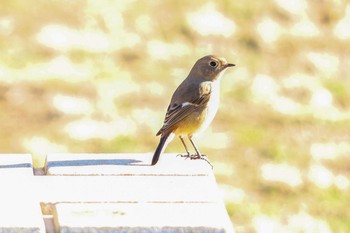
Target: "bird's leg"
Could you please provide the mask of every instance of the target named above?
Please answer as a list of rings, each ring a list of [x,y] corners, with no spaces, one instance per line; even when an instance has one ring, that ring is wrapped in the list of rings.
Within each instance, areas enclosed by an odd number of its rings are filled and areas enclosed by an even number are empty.
[[[185,149],[187,154],[186,155],[178,154],[178,156],[189,158],[191,157],[191,155],[189,151],[187,146],[184,141],[183,136],[180,135],[179,137]]]
[[[202,155],[197,147],[193,141],[191,137],[188,137],[192,145],[196,152],[196,154],[192,155],[191,154],[191,159],[200,159],[204,156],[206,155]]]
[[[192,145],[196,152],[196,155],[191,155],[190,158],[193,159],[200,159],[206,161],[211,167],[212,168],[213,168],[212,164],[211,164],[206,155],[202,155],[199,151],[197,147],[194,142],[193,143],[192,137],[188,137]]]

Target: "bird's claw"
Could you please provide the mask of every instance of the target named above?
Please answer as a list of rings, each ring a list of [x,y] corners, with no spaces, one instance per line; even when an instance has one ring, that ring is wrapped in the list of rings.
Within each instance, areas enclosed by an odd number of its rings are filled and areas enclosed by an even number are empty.
[[[196,160],[200,159],[206,161],[211,167],[213,170],[213,166],[212,165],[205,154],[200,155],[196,154],[191,154],[189,153],[184,155],[182,154],[181,154],[176,155],[182,157],[186,159]]]
[[[181,157],[186,159],[191,158],[191,154],[189,153],[187,154],[177,154],[177,157]]]
[[[189,154],[178,154],[177,156],[187,159],[195,160],[197,159],[201,159],[201,156],[200,156],[196,154],[192,154],[188,153]]]
[[[202,157],[201,155],[199,159],[206,161],[210,166],[212,170],[213,168],[213,166],[208,159],[206,155],[202,155]]]

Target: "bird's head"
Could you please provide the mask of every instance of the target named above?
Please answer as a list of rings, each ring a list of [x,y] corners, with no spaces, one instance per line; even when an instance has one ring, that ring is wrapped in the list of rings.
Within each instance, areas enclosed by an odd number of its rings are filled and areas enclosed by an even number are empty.
[[[210,81],[218,79],[228,67],[236,66],[234,64],[230,63],[227,62],[226,59],[217,57],[217,56],[212,55],[208,55],[208,56],[203,57],[198,60],[193,67],[191,73],[195,72],[193,73],[195,74],[191,74],[197,77],[203,78],[206,80]]]

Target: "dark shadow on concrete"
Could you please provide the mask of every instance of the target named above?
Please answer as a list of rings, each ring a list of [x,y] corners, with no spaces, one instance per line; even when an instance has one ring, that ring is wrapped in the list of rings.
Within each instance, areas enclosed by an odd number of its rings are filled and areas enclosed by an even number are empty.
[[[150,166],[142,162],[144,161],[132,159],[91,159],[89,160],[79,160],[59,161],[52,161],[48,162],[47,166],[50,167],[59,167],[80,166],[88,166],[107,165],[118,165],[139,166]]]
[[[29,163],[22,163],[18,164],[14,164],[0,165],[0,169],[16,168],[32,168],[31,164]]]

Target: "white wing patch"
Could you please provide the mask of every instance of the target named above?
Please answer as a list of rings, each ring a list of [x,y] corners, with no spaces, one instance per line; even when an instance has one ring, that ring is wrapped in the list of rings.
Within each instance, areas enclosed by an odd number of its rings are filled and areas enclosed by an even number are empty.
[[[185,103],[182,103],[181,107],[185,107],[186,106],[191,105],[191,103],[187,102],[183,102]]]

